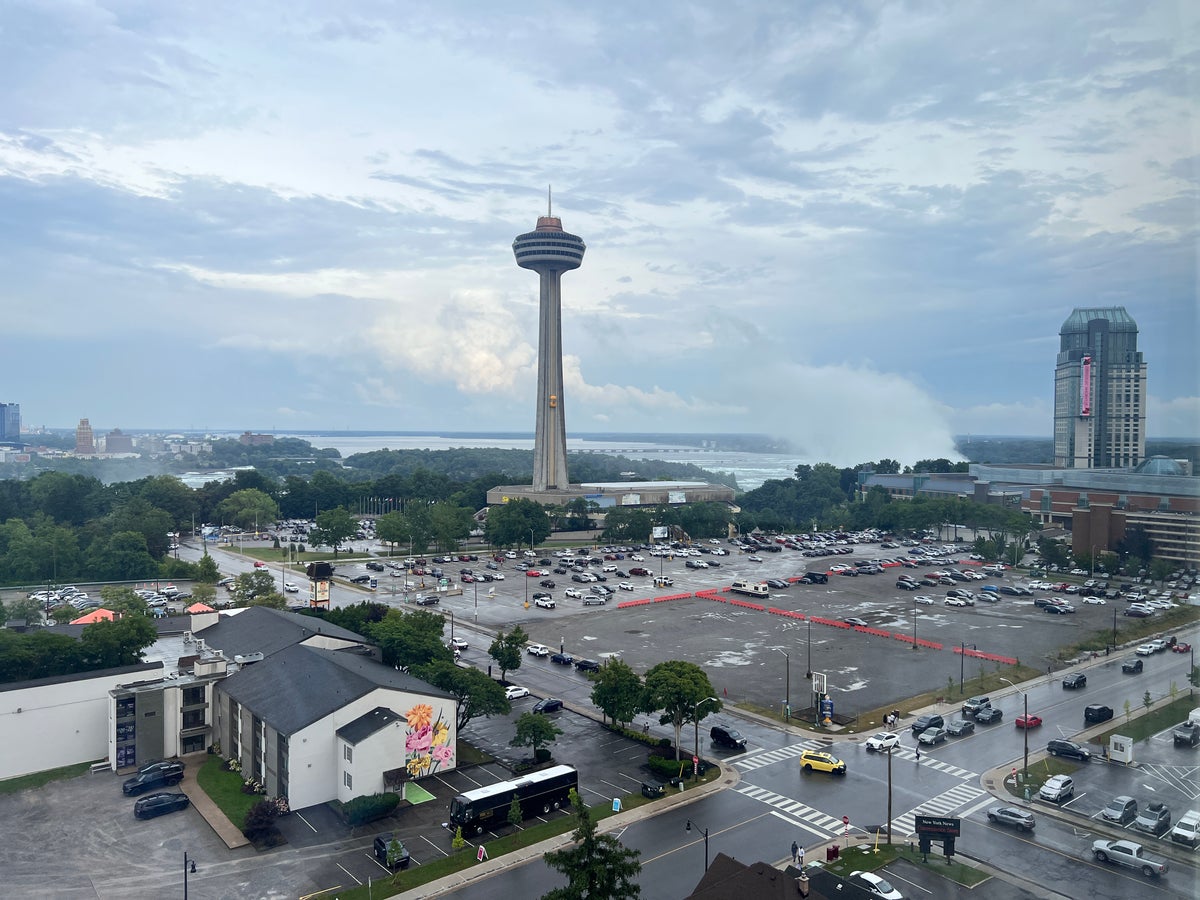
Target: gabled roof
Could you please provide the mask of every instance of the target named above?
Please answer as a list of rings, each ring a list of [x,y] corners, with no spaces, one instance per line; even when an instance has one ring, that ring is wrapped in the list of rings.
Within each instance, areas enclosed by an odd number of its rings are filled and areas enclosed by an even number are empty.
[[[804,895],[810,900],[825,900],[836,897],[840,900],[859,900],[870,896],[855,885],[843,882],[823,869],[811,868],[807,870],[809,881],[807,895],[801,894],[798,879],[802,872],[790,865],[782,871],[762,861],[747,865],[719,851],[699,883],[686,900],[771,900],[775,898],[800,898]]]
[[[418,694],[455,702],[453,696],[409,674],[400,672],[361,654],[346,650],[336,651],[294,644],[234,673],[219,683],[218,690],[236,701],[282,734],[290,735],[379,688]]]
[[[102,621],[113,621],[116,617],[114,612],[105,608],[99,608],[70,621],[70,625],[84,625],[91,624]]]
[[[261,652],[266,657],[318,635],[360,644],[368,643],[365,637],[319,618],[258,606],[254,606],[242,610],[233,616],[221,616],[217,623],[196,634],[210,647],[222,650],[227,658]]]
[[[393,722],[403,719],[399,714],[385,707],[376,707],[375,709],[338,729],[336,733],[339,738],[352,745],[356,745]]]

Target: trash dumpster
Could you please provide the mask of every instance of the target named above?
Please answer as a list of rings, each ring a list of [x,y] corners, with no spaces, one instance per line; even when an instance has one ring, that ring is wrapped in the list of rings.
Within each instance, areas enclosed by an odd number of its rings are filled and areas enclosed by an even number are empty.
[[[832,862],[838,860],[840,855],[840,849],[838,845],[834,844],[826,848],[826,862]]]

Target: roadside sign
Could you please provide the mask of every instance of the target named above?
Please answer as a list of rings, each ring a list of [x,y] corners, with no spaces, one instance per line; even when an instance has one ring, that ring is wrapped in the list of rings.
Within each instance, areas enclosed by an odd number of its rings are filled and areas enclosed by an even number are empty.
[[[481,862],[489,858],[485,846],[482,844],[480,844],[477,850],[477,861]]]
[[[612,801],[612,812],[617,813],[621,811],[621,802],[620,798],[616,798],[614,797]]]

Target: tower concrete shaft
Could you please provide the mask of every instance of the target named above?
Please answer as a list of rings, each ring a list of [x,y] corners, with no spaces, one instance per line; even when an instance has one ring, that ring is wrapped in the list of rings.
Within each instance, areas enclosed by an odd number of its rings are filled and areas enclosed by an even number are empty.
[[[566,437],[562,366],[561,314],[561,276],[563,272],[580,267],[586,247],[581,237],[564,232],[559,218],[548,215],[539,218],[534,232],[519,235],[512,244],[517,265],[538,272],[540,279],[538,365],[536,422],[534,451],[533,490],[540,491],[566,488],[569,484],[566,460]]]

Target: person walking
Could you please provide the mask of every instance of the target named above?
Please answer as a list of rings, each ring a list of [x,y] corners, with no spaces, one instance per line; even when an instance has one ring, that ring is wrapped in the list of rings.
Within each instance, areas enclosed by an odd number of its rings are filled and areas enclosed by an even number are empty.
[[[791,846],[791,852],[793,863],[796,863],[798,859],[799,849],[798,843],[794,840]]]
[[[796,863],[799,868],[804,869],[805,849],[803,846],[798,846],[796,857]]]

